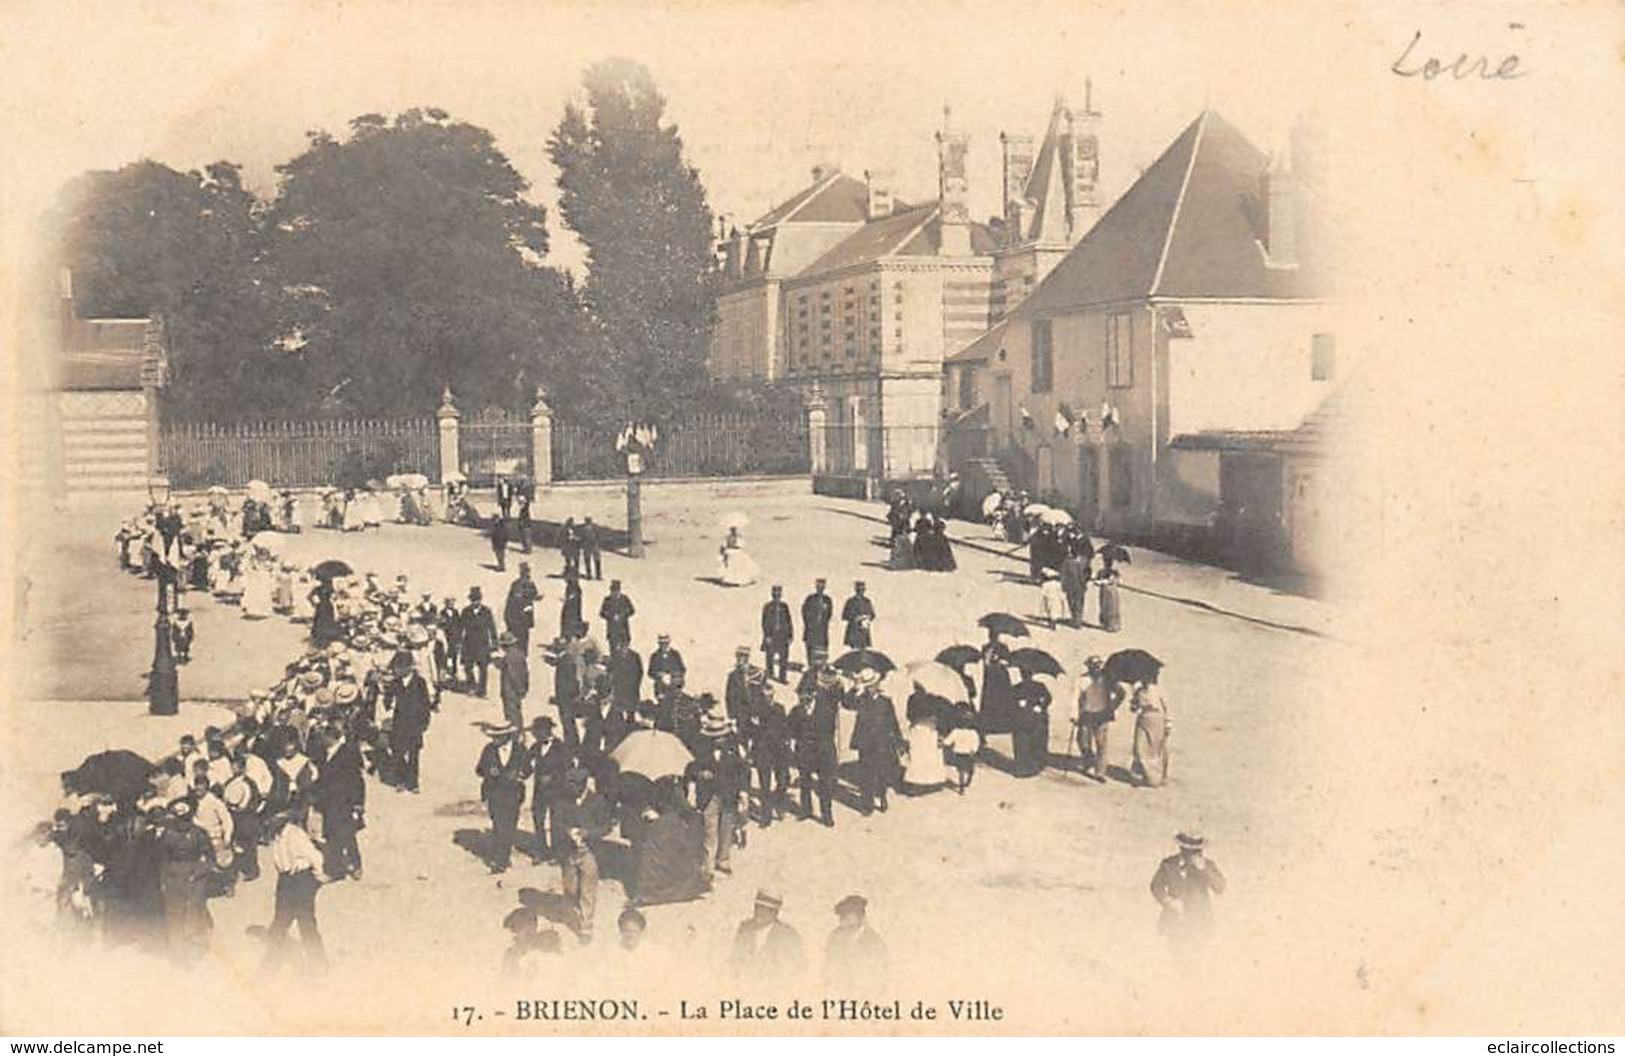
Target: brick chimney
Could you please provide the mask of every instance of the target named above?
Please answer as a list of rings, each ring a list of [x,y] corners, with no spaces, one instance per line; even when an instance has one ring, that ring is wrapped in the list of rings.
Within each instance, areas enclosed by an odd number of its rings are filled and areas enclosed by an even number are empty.
[[[1265,246],[1270,267],[1295,268],[1298,262],[1296,250],[1297,203],[1298,193],[1295,177],[1278,154],[1273,160],[1264,178],[1264,194],[1266,214],[1266,231]]]
[[[1034,164],[1034,138],[1029,135],[1001,133],[1000,139],[1003,158],[1004,215],[1008,228],[1007,242],[1012,245],[1019,244],[1025,234],[1027,206],[1025,192]]]
[[[814,183],[820,183],[833,174],[838,171],[838,167],[831,163],[827,162],[819,162],[814,165],[811,170],[811,176]]]
[[[738,278],[742,276],[745,252],[745,235],[735,226],[730,230],[725,243],[725,273],[728,278]]]
[[[890,170],[866,170],[864,174],[867,188],[867,219],[873,220],[889,216],[893,213],[895,204],[892,189],[894,176]]]
[[[1076,244],[1091,229],[1101,212],[1098,192],[1099,174],[1099,134],[1101,114],[1092,106],[1092,80],[1086,78],[1083,107],[1068,110],[1067,115],[1063,160],[1069,243]]]
[[[951,110],[945,106],[943,128],[937,135],[939,162],[939,205],[941,236],[939,254],[947,256],[963,256],[971,254],[967,170],[968,136],[951,131]]]

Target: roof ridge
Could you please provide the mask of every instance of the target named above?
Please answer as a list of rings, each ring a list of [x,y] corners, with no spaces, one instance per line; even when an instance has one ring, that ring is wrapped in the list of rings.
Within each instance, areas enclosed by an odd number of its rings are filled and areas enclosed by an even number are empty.
[[[1177,229],[1192,173],[1201,149],[1209,118],[1213,113],[1212,108],[1205,108],[1196,120],[1196,134],[1187,159],[1187,163],[1164,238],[1163,244],[1147,297],[1155,297],[1161,285],[1174,234]]]

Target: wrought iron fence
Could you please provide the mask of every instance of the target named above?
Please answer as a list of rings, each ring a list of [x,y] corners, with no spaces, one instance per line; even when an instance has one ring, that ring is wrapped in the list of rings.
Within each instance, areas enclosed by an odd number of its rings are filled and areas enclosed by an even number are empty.
[[[645,458],[645,478],[804,474],[810,471],[807,422],[804,413],[787,417],[752,413],[720,413],[695,415],[661,426],[654,451]],[[624,456],[614,447],[619,427],[556,420],[552,426],[553,478],[560,481],[614,479],[626,476]]]
[[[462,422],[459,432],[459,458],[464,471],[473,487],[488,487],[493,485],[497,477],[520,474],[533,477],[534,426],[528,417],[514,416],[500,409],[487,409]]]
[[[256,478],[276,486],[356,485],[397,473],[420,473],[439,481],[439,435],[433,419],[373,420],[335,419],[238,423],[184,422],[165,425],[161,439],[163,463],[173,487],[192,488],[211,486],[241,487]]]

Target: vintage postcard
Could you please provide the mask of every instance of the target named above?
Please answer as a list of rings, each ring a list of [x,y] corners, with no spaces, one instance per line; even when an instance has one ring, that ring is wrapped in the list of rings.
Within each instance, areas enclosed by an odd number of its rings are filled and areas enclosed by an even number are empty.
[[[11,1036],[366,1035],[1615,1035],[1625,1032],[1620,786],[1625,779],[1620,187],[1625,166],[1625,20],[1617,3],[951,2],[12,2],[3,43],[4,476],[0,1032]]]

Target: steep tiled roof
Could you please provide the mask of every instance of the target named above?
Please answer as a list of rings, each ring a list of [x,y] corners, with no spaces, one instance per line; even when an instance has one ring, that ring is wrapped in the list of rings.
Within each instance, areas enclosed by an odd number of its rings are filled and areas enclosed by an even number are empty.
[[[860,223],[865,222],[868,203],[868,192],[865,182],[837,171],[810,185],[751,224],[751,230],[759,230],[785,222]]]
[[[1036,206],[1026,230],[1020,233],[1023,240],[1062,244],[1067,241],[1066,193],[1061,154],[1061,140],[1065,111],[1058,104],[1053,111],[1049,125],[1022,195]]]
[[[1298,268],[1269,267],[1261,244],[1263,207],[1259,195],[1268,159],[1220,115],[1210,109],[1193,121],[1016,310],[1025,315],[1156,296],[1200,297],[1308,298],[1324,294],[1325,286],[1313,197],[1303,191],[1298,195]]]
[[[941,243],[941,225],[937,204],[931,203],[917,206],[903,206],[891,215],[867,223],[801,270],[798,277],[806,277],[892,256],[937,256]],[[994,244],[992,236],[984,225],[972,223],[970,227],[970,249],[973,254],[990,254]]]

